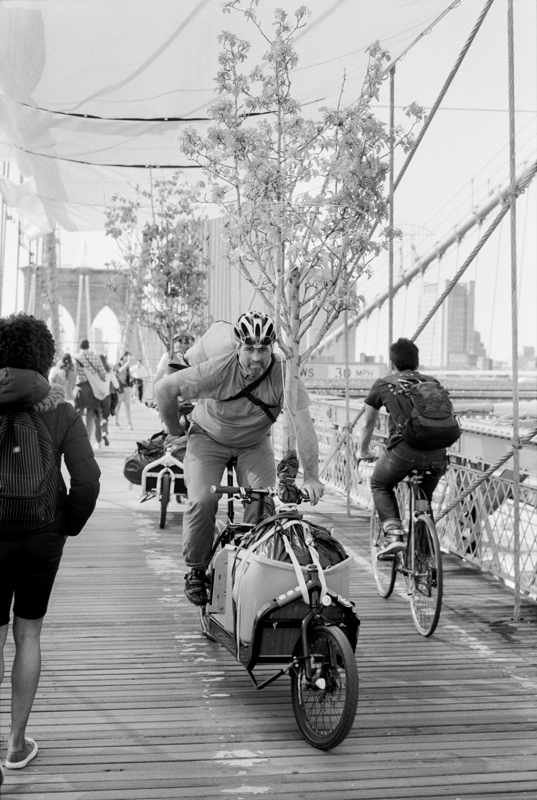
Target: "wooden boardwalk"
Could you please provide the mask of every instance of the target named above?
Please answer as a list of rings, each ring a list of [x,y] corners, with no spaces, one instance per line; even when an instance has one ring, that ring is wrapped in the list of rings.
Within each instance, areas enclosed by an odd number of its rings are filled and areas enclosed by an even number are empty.
[[[28,731],[41,746],[37,759],[19,773],[8,773],[1,794],[7,800],[130,800],[248,798],[262,794],[271,800],[358,800],[398,798],[537,799],[537,607],[524,603],[522,622],[512,623],[513,596],[497,582],[463,562],[446,557],[445,601],[439,628],[429,641],[415,633],[406,597],[397,592],[387,602],[376,595],[369,561],[367,517],[356,508],[349,519],[342,499],[330,495],[315,518],[331,523],[354,557],[352,595],[362,621],[356,657],[360,676],[360,700],[354,727],[346,741],[328,754],[313,749],[301,738],[292,711],[287,677],[258,692],[243,669],[220,647],[201,636],[195,608],[184,598],[180,516],[173,505],[167,529],[159,531],[156,501],[142,505],[121,475],[124,456],[159,425],[153,411],[134,405],[135,434],[112,428],[111,447],[97,454],[103,471],[103,489],[97,512],[79,539],[69,540],[43,632],[43,674]],[[8,722],[8,684],[6,680],[0,701],[3,740]],[[7,651],[8,675],[12,654],[11,644]]]

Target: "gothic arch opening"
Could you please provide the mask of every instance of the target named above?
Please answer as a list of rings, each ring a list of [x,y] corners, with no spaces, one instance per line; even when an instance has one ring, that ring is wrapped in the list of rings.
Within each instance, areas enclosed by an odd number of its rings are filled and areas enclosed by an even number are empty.
[[[93,321],[91,330],[92,336],[92,344],[97,353],[106,355],[110,364],[115,364],[120,356],[119,351],[121,340],[121,327],[117,316],[107,304],[98,312]]]

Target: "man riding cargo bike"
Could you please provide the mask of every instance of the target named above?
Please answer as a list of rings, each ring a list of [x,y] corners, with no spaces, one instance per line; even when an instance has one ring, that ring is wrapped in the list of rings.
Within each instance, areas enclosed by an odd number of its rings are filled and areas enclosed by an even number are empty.
[[[263,313],[254,311],[243,314],[234,326],[225,324],[231,347],[198,363],[190,356],[196,346],[186,353],[181,369],[160,379],[155,385],[156,402],[169,435],[181,435],[182,429],[177,413],[178,401],[195,401],[184,462],[184,475],[188,493],[188,504],[183,517],[183,555],[190,570],[185,579],[185,595],[194,605],[206,605],[208,598],[205,575],[210,559],[214,535],[218,498],[211,490],[211,486],[219,484],[226,466],[233,458],[239,484],[254,488],[275,486],[276,478],[275,458],[270,438],[270,430],[284,406],[285,362],[282,356],[274,351],[276,336],[273,321]],[[309,397],[304,385],[299,378],[297,410],[294,418],[298,448],[304,475],[303,489],[308,493],[312,504],[316,504],[325,490],[318,476],[318,441],[309,411]],[[259,515],[259,503],[253,502],[245,508],[244,523],[254,523]]]

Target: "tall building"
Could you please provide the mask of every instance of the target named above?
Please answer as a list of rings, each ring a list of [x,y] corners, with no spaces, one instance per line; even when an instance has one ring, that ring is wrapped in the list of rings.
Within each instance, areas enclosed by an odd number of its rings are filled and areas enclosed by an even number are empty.
[[[456,369],[463,369],[476,367],[479,358],[484,358],[486,353],[479,334],[474,328],[475,285],[472,281],[467,284],[456,284],[440,308],[421,334],[417,342],[420,349],[420,361],[423,366]],[[440,293],[439,284],[424,284],[420,303],[420,319],[423,319],[432,307]]]

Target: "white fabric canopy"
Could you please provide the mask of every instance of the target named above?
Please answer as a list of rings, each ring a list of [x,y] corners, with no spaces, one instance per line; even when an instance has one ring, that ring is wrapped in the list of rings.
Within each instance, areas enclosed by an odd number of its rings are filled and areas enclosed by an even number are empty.
[[[177,139],[186,124],[202,129],[208,125],[208,108],[216,97],[214,78],[218,70],[219,33],[226,28],[252,43],[251,64],[259,63],[268,46],[252,23],[235,11],[223,15],[220,0],[4,0],[0,5],[0,158],[14,162],[24,182],[0,178],[0,188],[7,203],[16,209],[29,236],[43,235],[57,225],[67,230],[103,230],[105,209],[114,193],[131,197],[134,186],[148,187],[150,166],[166,171],[183,170],[185,179],[202,177],[183,156]],[[396,60],[455,3],[444,0],[309,0],[310,18],[295,40],[300,60],[293,79],[293,94],[301,101],[304,115],[314,117],[321,106],[337,104],[345,74],[343,104],[350,104],[359,96],[367,64],[366,48],[378,39]],[[293,11],[299,2],[261,0],[258,13],[268,26],[275,8],[283,5]]]

